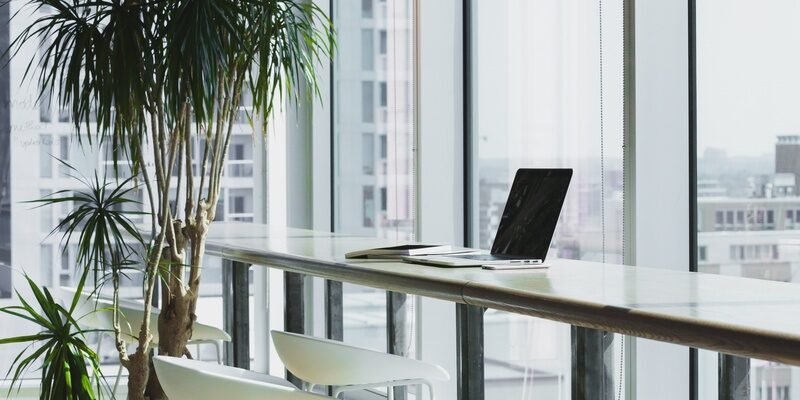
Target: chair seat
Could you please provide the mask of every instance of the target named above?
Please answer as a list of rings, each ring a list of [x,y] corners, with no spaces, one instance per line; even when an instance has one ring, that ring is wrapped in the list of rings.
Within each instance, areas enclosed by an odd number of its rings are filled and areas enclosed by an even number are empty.
[[[161,385],[170,400],[211,400],[226,399],[249,400],[312,400],[331,399],[331,397],[323,396],[304,392],[292,386],[289,382],[277,377],[268,377],[251,371],[193,360],[162,356],[155,356],[153,360],[154,366]]]
[[[449,374],[440,366],[422,361],[347,345],[335,341],[279,331],[272,331],[271,335],[277,351],[286,368],[299,378],[312,384],[341,386],[350,385],[368,385],[376,383],[423,379],[427,380],[446,381],[450,379]]]
[[[87,328],[100,329],[113,329],[113,322],[112,299],[100,298],[84,292],[78,310],[79,323]],[[127,299],[119,299],[118,308],[120,312],[120,326],[122,333],[122,340],[128,343],[136,342],[144,315],[141,302]],[[207,341],[231,341],[230,335],[222,329],[210,325],[194,322],[192,338],[189,344]],[[150,324],[150,330],[153,337],[152,343],[156,346],[159,342],[157,325],[159,310],[155,309],[151,311]],[[60,287],[68,300],[74,295],[76,289],[67,287]]]

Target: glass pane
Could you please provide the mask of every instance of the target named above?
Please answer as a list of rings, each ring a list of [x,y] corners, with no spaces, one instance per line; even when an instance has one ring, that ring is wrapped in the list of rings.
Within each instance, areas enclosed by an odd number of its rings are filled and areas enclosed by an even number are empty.
[[[800,279],[800,249],[796,244],[800,237],[800,198],[798,192],[800,181],[800,118],[797,112],[800,102],[800,53],[791,50],[800,42],[800,3],[787,0],[775,0],[753,7],[753,3],[742,0],[698,0],[696,26],[697,72],[697,149],[698,270],[702,272],[797,283]],[[750,399],[775,399],[794,398],[800,384],[800,369],[762,360],[751,360]],[[716,377],[717,356],[704,351],[700,365],[700,376]],[[701,379],[701,398],[716,396],[716,379]]]
[[[413,114],[413,8],[414,0],[363,1],[359,2],[340,0],[333,3],[338,39],[338,53],[334,60],[334,122],[334,231],[368,236],[387,237],[400,240],[412,240],[414,225],[413,147],[415,131],[409,115]],[[386,297],[384,291],[344,284],[344,338],[346,342],[386,351]],[[379,42],[376,50],[375,37]]]
[[[39,146],[39,162],[40,178],[51,178],[52,176],[53,155],[52,146],[52,136],[44,134],[40,135]]]
[[[472,126],[477,156],[473,163],[476,178],[473,243],[484,249],[490,249],[503,212],[511,181],[518,168],[574,168],[574,174],[547,257],[622,263],[623,189],[623,39],[622,0],[604,1],[600,9],[597,2],[566,2],[558,0],[518,0],[486,1],[472,0],[473,80]],[[570,399],[570,326],[563,324],[490,310],[485,315],[486,398],[523,399],[533,398]],[[614,363],[610,372],[616,378],[621,367],[619,340],[615,340]]]

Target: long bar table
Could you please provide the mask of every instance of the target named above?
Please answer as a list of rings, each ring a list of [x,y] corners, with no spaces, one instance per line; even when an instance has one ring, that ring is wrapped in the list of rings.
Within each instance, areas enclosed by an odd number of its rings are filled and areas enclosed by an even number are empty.
[[[541,270],[491,271],[474,268],[446,268],[380,260],[345,260],[344,254],[353,250],[398,244],[389,240],[254,224],[214,223],[209,236],[206,252],[237,263],[269,266],[289,272],[384,289],[388,291],[430,297],[465,305],[471,309],[490,308],[567,323],[575,326],[645,338],[734,355],[800,365],[800,288],[793,284],[708,274],[559,259],[548,260],[549,268]],[[477,398],[481,396],[465,396],[461,398]]]

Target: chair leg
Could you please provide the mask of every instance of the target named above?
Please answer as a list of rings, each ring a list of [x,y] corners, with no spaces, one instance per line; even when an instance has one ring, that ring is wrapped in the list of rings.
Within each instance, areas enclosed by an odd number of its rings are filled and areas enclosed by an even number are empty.
[[[117,375],[115,381],[112,391],[112,398],[116,397],[116,393],[121,376],[123,370],[123,366],[124,365],[120,364]]]
[[[103,340],[103,339],[105,336],[104,334],[100,333],[98,333],[98,341],[96,349],[96,354],[100,354],[101,347]]]
[[[105,336],[105,335],[101,333],[97,333],[98,341],[96,349],[96,353],[99,359],[100,354],[101,346],[101,345]],[[94,385],[95,376],[93,374],[90,380],[90,384]]]
[[[425,385],[428,389],[430,396],[430,400],[434,400],[435,399],[434,394],[433,387],[432,383],[428,382],[426,382]]]

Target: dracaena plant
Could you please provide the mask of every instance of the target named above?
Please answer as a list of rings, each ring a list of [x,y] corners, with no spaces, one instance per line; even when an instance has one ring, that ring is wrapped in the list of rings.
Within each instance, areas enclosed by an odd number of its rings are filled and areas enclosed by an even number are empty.
[[[27,0],[26,7],[38,16],[11,42],[10,53],[14,58],[24,46],[44,44],[39,56],[31,60],[25,76],[36,80],[44,98],[54,96],[61,107],[68,110],[80,143],[108,142],[115,163],[128,159],[136,181],[142,182],[151,211],[149,244],[142,260],[144,313],[136,350],[130,354],[118,339],[120,362],[129,370],[129,399],[143,399],[151,374],[147,363],[151,342],[150,313],[155,284],[161,283],[158,354],[180,356],[186,353],[197,306],[207,231],[215,216],[230,140],[244,90],[251,92],[252,123],[265,132],[273,110],[284,101],[298,101],[297,93],[318,94],[315,67],[329,58],[333,47],[333,31],[328,17],[310,0]],[[153,399],[163,396],[157,384],[150,383],[147,395]],[[79,234],[79,248],[91,248],[89,235]],[[199,148],[199,158],[194,156],[194,148]]]
[[[14,359],[6,376],[11,382],[8,393],[10,395],[18,389],[24,376],[32,367],[39,365],[41,379],[40,388],[40,400],[59,400],[66,399],[75,400],[96,399],[103,390],[104,379],[100,371],[98,355],[88,347],[84,339],[84,334],[95,330],[82,330],[78,321],[83,317],[76,312],[81,292],[87,276],[85,272],[80,279],[78,290],[66,307],[56,302],[47,288],[40,288],[29,276],[24,276],[35,301],[29,301],[17,291],[21,305],[0,308],[0,313],[24,320],[37,327],[38,331],[33,334],[0,339],[0,345],[11,344],[23,344],[27,345]]]

